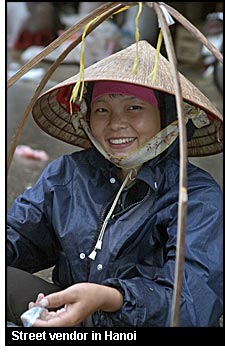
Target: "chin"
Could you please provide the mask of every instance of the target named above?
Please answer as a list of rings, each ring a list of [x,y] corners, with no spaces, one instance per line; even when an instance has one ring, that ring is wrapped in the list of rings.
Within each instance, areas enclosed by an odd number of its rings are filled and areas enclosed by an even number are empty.
[[[115,157],[120,158],[126,157],[129,153],[129,152],[124,153],[126,152],[120,152],[110,151],[109,153]]]

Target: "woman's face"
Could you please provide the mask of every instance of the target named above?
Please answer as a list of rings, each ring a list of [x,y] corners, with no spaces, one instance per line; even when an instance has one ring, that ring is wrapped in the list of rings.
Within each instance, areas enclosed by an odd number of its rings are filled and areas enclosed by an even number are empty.
[[[157,133],[160,131],[160,117],[159,110],[152,105],[138,98],[124,95],[106,95],[98,98],[91,104],[91,114],[90,123],[92,134],[108,153],[120,157],[125,156],[129,153],[139,148]]]

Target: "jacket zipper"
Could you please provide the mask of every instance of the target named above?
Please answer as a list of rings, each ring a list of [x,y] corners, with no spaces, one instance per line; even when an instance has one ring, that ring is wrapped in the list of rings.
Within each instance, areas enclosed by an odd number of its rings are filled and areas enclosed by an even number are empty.
[[[121,215],[129,210],[135,206],[139,205],[145,201],[148,196],[149,196],[151,191],[150,188],[150,186],[146,194],[143,199],[126,207],[125,209],[112,215],[111,218],[112,219],[116,217]]]
[[[93,247],[98,237],[105,218],[107,214],[108,209],[112,203],[114,199],[114,197],[107,205],[103,207],[100,213],[99,220],[96,232],[96,236],[94,238],[93,245]],[[111,219],[113,219],[117,216],[119,216],[131,209],[133,207],[139,205],[145,201],[150,194],[151,193],[151,189],[150,186],[146,194],[143,199],[137,202],[130,205],[123,210],[111,216]],[[90,266],[91,262],[88,262],[87,266],[87,270],[89,274],[90,272]]]

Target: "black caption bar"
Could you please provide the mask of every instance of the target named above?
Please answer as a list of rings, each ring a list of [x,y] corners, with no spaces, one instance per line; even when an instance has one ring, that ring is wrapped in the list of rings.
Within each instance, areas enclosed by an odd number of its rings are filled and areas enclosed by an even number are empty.
[[[40,346],[59,345],[66,346],[64,345],[80,346],[78,345],[95,346],[107,345],[114,346],[172,346],[223,346],[225,339],[224,328],[157,328],[153,327],[145,328],[93,328],[89,327],[83,328],[36,328],[14,327],[6,327],[5,344],[7,346],[28,346],[33,345]]]

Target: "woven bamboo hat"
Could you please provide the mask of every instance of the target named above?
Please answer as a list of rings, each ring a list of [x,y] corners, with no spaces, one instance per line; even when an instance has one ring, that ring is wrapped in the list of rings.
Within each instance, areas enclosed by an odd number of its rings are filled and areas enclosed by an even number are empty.
[[[84,80],[89,86],[91,82],[102,80],[122,81],[128,83],[145,86],[163,92],[175,95],[175,91],[171,71],[171,65],[166,58],[160,54],[154,84],[150,83],[149,76],[154,67],[156,55],[156,49],[147,42],[142,40],[138,42],[138,69],[137,74],[133,74],[133,67],[136,56],[136,43],[123,50],[119,51],[84,69]],[[80,77],[79,73],[53,87],[41,95],[36,101],[32,110],[33,117],[38,126],[49,135],[65,142],[85,149],[91,147],[91,142],[81,127],[75,130],[71,122],[71,115],[69,107],[69,102],[72,90]],[[183,100],[195,108],[199,108],[209,119],[209,125],[196,129],[192,137],[188,142],[188,157],[194,157],[211,155],[223,152],[222,129],[222,123],[223,119],[221,114],[208,98],[187,79],[179,72],[181,85]],[[201,119],[202,115],[198,114],[195,119]]]

